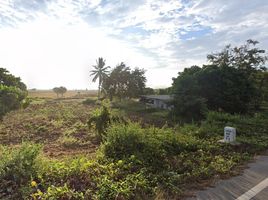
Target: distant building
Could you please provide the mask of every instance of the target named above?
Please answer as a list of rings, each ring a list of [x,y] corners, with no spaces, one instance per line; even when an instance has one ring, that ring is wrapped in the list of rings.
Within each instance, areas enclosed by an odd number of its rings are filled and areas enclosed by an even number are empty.
[[[171,110],[173,107],[173,105],[171,103],[173,99],[173,96],[171,95],[144,95],[140,96],[140,102],[142,102],[149,106],[156,108],[167,109]]]

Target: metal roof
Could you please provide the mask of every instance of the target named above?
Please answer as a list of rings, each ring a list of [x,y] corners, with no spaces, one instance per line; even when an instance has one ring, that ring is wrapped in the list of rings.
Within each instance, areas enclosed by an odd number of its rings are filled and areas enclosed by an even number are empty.
[[[173,98],[173,96],[171,95],[143,95],[140,97],[143,97],[149,99],[156,99],[166,101],[172,100]]]

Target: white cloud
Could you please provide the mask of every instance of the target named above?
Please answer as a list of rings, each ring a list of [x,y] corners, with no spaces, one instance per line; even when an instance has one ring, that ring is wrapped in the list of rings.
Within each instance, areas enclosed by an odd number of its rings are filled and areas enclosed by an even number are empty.
[[[228,43],[238,45],[250,38],[260,40],[262,49],[268,46],[268,12],[268,2],[261,0],[248,1],[244,0],[233,1],[209,0],[196,1],[182,0],[140,0],[134,1],[112,0],[108,1],[94,0],[54,0],[26,1],[16,0],[0,1],[0,65],[6,67],[23,78],[30,87],[53,87],[60,84],[73,88],[95,87],[96,85],[89,82],[88,72],[89,66],[94,64],[96,58],[102,56],[107,59],[107,64],[113,66],[122,61],[133,67],[137,66],[147,69],[148,85],[153,86],[167,86],[171,84],[171,78],[184,68],[192,65],[205,63],[207,54],[221,49]]]
[[[85,23],[69,26],[58,22],[43,20],[38,20],[33,23],[23,25],[18,29],[8,28],[0,30],[0,42],[5,48],[0,48],[0,55],[1,65],[6,67],[11,71],[22,77],[30,87],[45,88],[51,88],[57,85],[64,85],[70,88],[84,88],[88,87],[92,88],[97,85],[89,82],[89,74],[90,66],[95,64],[95,59],[102,55],[107,60],[107,64],[111,64],[113,66],[122,61],[133,66],[140,66],[145,65],[149,66],[154,65],[154,61],[146,58],[134,49],[131,48],[123,42],[108,37],[103,33],[96,29],[90,27]]]

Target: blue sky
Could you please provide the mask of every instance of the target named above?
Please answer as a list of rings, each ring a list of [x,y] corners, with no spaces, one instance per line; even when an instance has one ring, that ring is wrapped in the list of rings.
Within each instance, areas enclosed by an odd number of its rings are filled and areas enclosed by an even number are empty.
[[[0,66],[6,68],[14,74],[21,77],[28,87],[44,89],[62,85],[70,89],[86,88],[97,89],[96,83],[90,81],[89,72],[97,57],[105,57],[107,65],[113,67],[120,62],[124,62],[131,67],[139,67],[147,70],[146,75],[148,80],[147,85],[155,88],[170,86],[173,78],[186,67],[193,65],[201,65],[206,63],[206,54],[221,50],[226,44],[240,45],[250,38],[260,41],[260,48],[268,49],[268,1],[262,0],[183,0],[61,0],[1,0],[0,5]]]

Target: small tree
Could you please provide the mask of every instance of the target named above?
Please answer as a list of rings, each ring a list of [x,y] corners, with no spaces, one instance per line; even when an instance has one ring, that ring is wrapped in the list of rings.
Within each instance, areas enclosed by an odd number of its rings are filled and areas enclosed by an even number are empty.
[[[66,87],[60,86],[62,87],[57,87],[53,88],[53,90],[57,95],[58,98],[60,93],[61,97],[63,97],[63,94],[67,92],[67,91]]]
[[[19,77],[16,77],[9,73],[9,71],[3,68],[0,68],[0,119],[8,112],[12,110],[20,108],[22,106],[23,102],[27,95],[27,90],[26,86],[21,80]]]
[[[102,142],[105,138],[107,133],[106,132],[107,128],[113,123],[122,123],[126,124],[127,122],[123,117],[119,116],[112,112],[111,108],[110,103],[108,100],[104,100],[106,101],[103,101],[100,108],[96,108],[92,113],[87,123],[89,128],[94,128],[94,129],[96,132],[97,139]]]
[[[62,86],[58,88],[60,89],[59,90],[62,97],[63,97],[63,95],[67,92],[67,88]]]
[[[59,88],[58,87],[54,87],[53,90],[53,92],[55,92],[57,96],[57,99],[60,93]]]

